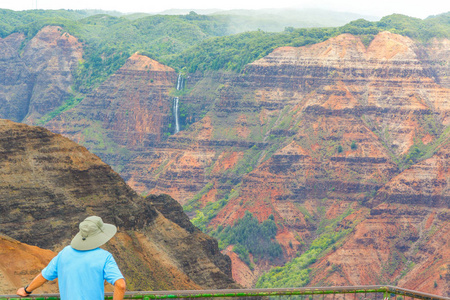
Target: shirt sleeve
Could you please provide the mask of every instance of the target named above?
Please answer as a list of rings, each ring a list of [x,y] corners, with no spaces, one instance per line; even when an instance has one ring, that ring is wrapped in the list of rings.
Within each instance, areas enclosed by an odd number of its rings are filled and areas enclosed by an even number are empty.
[[[108,282],[113,285],[118,279],[124,278],[124,277],[119,269],[117,264],[115,260],[111,254],[107,257],[104,269],[104,279]]]
[[[47,280],[51,281],[57,278],[58,276],[58,265],[57,263],[59,258],[59,254],[53,258],[50,262],[41,272],[42,276]]]

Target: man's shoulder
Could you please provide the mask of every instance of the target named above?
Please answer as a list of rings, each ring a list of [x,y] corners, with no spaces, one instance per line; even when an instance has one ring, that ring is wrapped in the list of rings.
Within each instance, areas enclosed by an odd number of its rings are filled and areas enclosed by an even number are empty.
[[[73,250],[70,245],[69,245],[65,247],[60,251],[59,251],[58,255],[62,255],[63,254],[71,251],[72,250]]]
[[[73,255],[80,256],[80,255],[83,256],[87,255],[90,256],[95,256],[100,257],[98,256],[104,257],[111,256],[112,254],[106,250],[99,248],[97,248],[89,250],[78,250],[73,248],[69,245],[60,251],[60,254],[65,253],[72,253]]]
[[[93,254],[91,255],[94,255],[98,257],[102,257],[106,258],[112,256],[112,254],[106,250],[105,250],[101,248],[96,248],[94,249],[86,251]]]
[[[112,254],[108,251],[104,249],[100,248],[96,248],[97,252],[98,250],[100,254],[101,253],[106,256],[112,256]]]

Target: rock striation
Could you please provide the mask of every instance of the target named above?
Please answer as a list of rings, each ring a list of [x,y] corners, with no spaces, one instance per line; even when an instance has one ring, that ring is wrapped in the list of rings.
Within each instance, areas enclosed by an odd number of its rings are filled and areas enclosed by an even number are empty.
[[[45,126],[54,132],[63,134],[94,151],[117,170],[122,170],[126,166],[131,175],[123,173],[123,177],[132,185],[134,184],[129,179],[135,171],[128,166],[130,160],[139,160],[145,152],[161,142],[171,123],[171,115],[172,97],[168,96],[176,81],[177,75],[173,69],[163,65],[145,56],[135,54],[126,61],[125,65],[121,68],[92,93],[86,96],[78,106],[48,122]]]
[[[450,286],[448,266],[450,262],[448,251],[449,242],[448,233],[448,222],[449,208],[438,208],[419,203],[409,204],[390,203],[384,202],[365,212],[365,218],[347,238],[341,247],[329,253],[318,262],[311,266],[314,271],[312,285],[346,285],[377,284],[384,282],[433,294],[448,296]]]
[[[13,34],[4,39],[0,39],[1,48],[0,53],[0,100],[0,117],[26,123],[33,124],[41,117],[59,107],[70,95],[70,87],[73,83],[73,73],[82,59],[82,44],[74,37],[63,31],[61,27],[55,26],[48,26],[41,29],[21,50],[20,45],[25,42],[25,36],[21,34]]]
[[[15,251],[3,255],[12,255],[18,259],[24,256],[24,250],[28,247],[10,240],[9,238],[42,248],[57,251],[69,243],[74,234],[78,231],[78,223],[89,215],[99,215],[107,222],[115,224],[119,229],[119,234],[107,245],[107,249],[113,252],[126,278],[130,289],[137,290],[217,288],[238,287],[231,279],[231,264],[228,258],[220,253],[216,241],[186,222],[187,217],[180,210],[160,212],[151,202],[174,206],[174,200],[167,196],[153,197],[148,202],[137,194],[107,165],[84,148],[66,138],[39,127],[34,127],[5,120],[0,120],[0,195],[0,234],[10,237],[0,241],[14,244]],[[14,292],[12,285],[19,284],[18,275],[10,274],[11,266],[2,266],[1,271],[11,277],[10,284],[0,287],[1,294]],[[52,256],[50,251],[41,250],[47,255],[38,257],[33,268],[34,276],[38,273],[41,265],[47,263]],[[35,259],[24,257],[25,261]]]
[[[436,43],[427,48],[399,35],[383,32],[376,36],[369,46],[365,47],[357,37],[345,34],[316,45],[298,48],[279,48],[269,55],[247,66],[242,76],[223,78],[208,116],[187,130],[171,138],[170,142],[185,150],[167,162],[161,161],[162,169],[148,187],[156,186],[153,190],[172,193],[184,204],[195,194],[201,206],[219,200],[235,187],[239,188],[239,196],[229,197],[226,205],[217,212],[210,225],[231,225],[248,210],[262,221],[272,214],[284,227],[277,237],[287,259],[305,250],[302,245],[315,239],[320,222],[329,222],[350,209],[369,218],[363,224],[372,222],[366,207],[373,209],[383,202],[404,204],[396,207],[395,215],[376,218],[377,227],[371,236],[384,254],[381,259],[370,262],[377,265],[375,274],[356,268],[372,251],[370,247],[360,252],[361,260],[354,261],[355,265],[346,273],[360,277],[341,279],[317,272],[314,277],[319,283],[340,284],[380,283],[381,278],[409,287],[418,287],[400,271],[406,265],[398,264],[400,249],[404,243],[425,243],[425,232],[394,244],[386,233],[392,231],[394,236],[403,232],[402,222],[391,227],[388,220],[417,213],[408,209],[407,205],[429,205],[438,209],[447,208],[445,172],[445,164],[436,157],[415,165],[401,173],[404,166],[401,162],[407,159],[416,147],[433,147],[441,144],[448,124],[449,91],[443,84],[448,67],[442,56],[434,56]],[[189,181],[183,183],[183,178],[193,178],[210,182],[209,189],[202,191]],[[419,214],[408,231],[418,231],[422,220],[437,211],[430,209],[426,215]],[[432,292],[434,283],[429,280],[419,288]],[[408,263],[422,261],[412,252],[406,259]],[[433,175],[423,175],[427,169],[433,169]],[[440,251],[436,246],[432,252],[439,256]],[[417,274],[414,267],[409,266],[411,274]],[[445,260],[439,267],[445,267]]]
[[[414,165],[395,177],[381,189],[378,192],[377,198],[373,201],[376,203],[383,202],[407,204],[412,204],[416,206],[422,206],[432,208],[450,208],[450,188],[448,180],[450,169],[449,163],[450,153],[450,143],[445,143],[440,147],[432,157],[424,160]]]
[[[312,285],[351,285],[389,282],[434,293],[448,290],[445,274],[435,273],[430,270],[443,270],[448,262],[447,258],[431,267],[429,256],[445,257],[446,238],[429,248],[428,255],[419,254],[414,246],[428,244],[429,231],[423,229],[425,220],[436,214],[446,215],[448,208],[446,173],[446,165],[443,152],[448,143],[444,129],[448,127],[449,91],[443,83],[449,66],[441,56],[433,56],[437,47],[425,48],[416,44],[410,39],[386,32],[377,35],[366,49],[359,39],[350,35],[342,35],[319,44],[300,48],[279,48],[269,55],[249,65],[245,71],[245,79],[238,83],[252,89],[253,100],[261,105],[258,111],[261,116],[276,115],[278,124],[267,135],[266,141],[278,137],[278,127],[288,138],[276,140],[281,144],[274,153],[243,178],[239,197],[230,200],[212,221],[211,225],[232,224],[249,210],[262,221],[272,214],[289,229],[291,245],[302,252],[301,242],[316,239],[321,222],[329,222],[350,207],[355,211],[348,219],[365,212],[367,219],[355,228],[355,232],[343,246],[313,266]],[[402,172],[402,162],[418,147],[427,148],[423,145],[442,147],[432,158],[423,161]],[[227,97],[227,106],[239,107],[242,95]],[[279,234],[278,240],[284,246],[285,256],[296,255]],[[445,223],[437,222],[435,228],[443,229],[436,236],[445,234]],[[345,219],[339,228],[350,228]],[[355,240],[358,235],[365,236],[365,243],[362,239]],[[430,266],[428,270],[418,265]],[[446,53],[441,47],[438,53]],[[435,279],[439,288],[435,289]]]

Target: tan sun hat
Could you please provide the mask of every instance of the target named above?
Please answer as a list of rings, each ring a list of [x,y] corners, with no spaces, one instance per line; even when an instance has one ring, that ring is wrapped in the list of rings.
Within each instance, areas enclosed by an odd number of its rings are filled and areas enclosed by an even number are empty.
[[[96,216],[90,216],[81,222],[79,226],[80,230],[71,242],[71,247],[77,250],[89,250],[97,248],[104,244],[108,241],[116,234],[117,230],[116,226],[111,224],[105,224],[100,217]]]

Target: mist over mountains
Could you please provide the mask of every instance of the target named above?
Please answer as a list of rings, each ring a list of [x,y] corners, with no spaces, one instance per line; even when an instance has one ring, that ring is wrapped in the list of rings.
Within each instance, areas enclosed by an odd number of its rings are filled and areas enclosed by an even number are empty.
[[[361,15],[353,13],[338,12],[318,9],[271,9],[249,10],[197,10],[170,10],[161,12],[161,14],[177,15],[180,14],[188,14],[193,11],[199,14],[223,16],[228,16],[232,29],[231,33],[239,33],[247,31],[261,30],[271,32],[277,32],[282,31],[287,27],[299,28],[318,27],[331,27],[342,26],[354,20],[361,19],[365,19],[371,21],[377,21],[379,18],[373,16]]]

